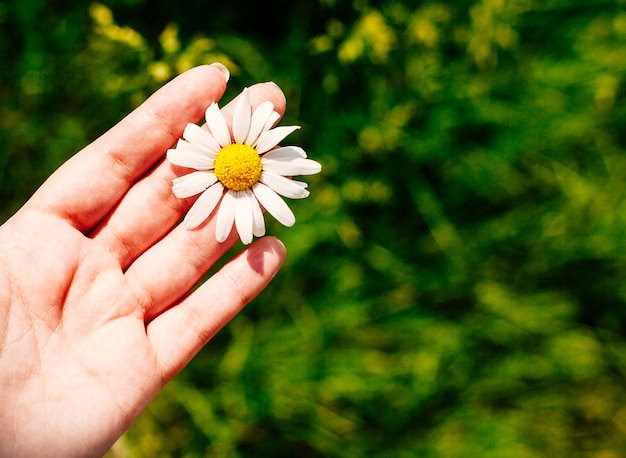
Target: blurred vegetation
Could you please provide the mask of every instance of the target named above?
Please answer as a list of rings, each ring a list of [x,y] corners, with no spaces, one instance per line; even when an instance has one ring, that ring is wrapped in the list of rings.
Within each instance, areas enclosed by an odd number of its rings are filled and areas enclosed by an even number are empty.
[[[94,3],[23,0],[0,3],[0,219],[8,218],[57,166],[104,131],[171,77],[197,64],[222,61],[233,73],[225,101],[255,81],[275,80],[289,96],[285,123],[302,123],[303,129],[289,138],[325,165],[322,174],[311,178],[311,198],[291,203],[299,222],[290,230],[270,222],[270,232],[284,240],[289,253],[286,265],[267,290],[215,338],[159,396],[109,454],[113,457],[176,456],[184,457],[621,457],[626,449],[626,6],[625,0],[428,0],[326,0],[238,2],[215,6],[196,0],[112,0]]]

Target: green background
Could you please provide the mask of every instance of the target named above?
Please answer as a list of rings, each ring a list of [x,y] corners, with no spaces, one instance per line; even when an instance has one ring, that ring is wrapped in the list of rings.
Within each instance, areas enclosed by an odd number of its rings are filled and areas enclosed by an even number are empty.
[[[168,385],[108,455],[113,458],[159,456],[194,457],[621,457],[626,449],[626,10],[624,1],[561,0],[359,1],[324,0],[243,2],[112,0],[95,5],[76,1],[11,0],[0,4],[0,221],[12,215],[56,167],[111,126],[173,76],[193,66],[220,60],[233,72],[224,101],[255,82],[273,80],[283,88],[289,101],[283,123],[304,126],[287,139],[324,165],[322,173],[309,178],[311,197],[290,203],[298,220],[292,229],[269,221],[269,232],[281,238],[289,249],[286,264],[270,286],[210,343],[179,376]]]

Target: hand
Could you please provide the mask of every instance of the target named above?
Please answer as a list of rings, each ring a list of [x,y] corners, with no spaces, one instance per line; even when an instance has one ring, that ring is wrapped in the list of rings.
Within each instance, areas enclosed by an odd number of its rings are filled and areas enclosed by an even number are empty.
[[[223,74],[213,65],[192,69],[169,83],[103,136],[70,159],[45,182],[32,198],[0,228],[0,456],[101,456],[131,424],[156,394],[247,302],[260,292],[277,272],[284,258],[284,246],[277,240],[267,236],[247,248],[191,294],[186,294],[218,259],[237,241],[235,230],[224,244],[215,242],[215,223],[212,218],[195,231],[176,224],[194,199],[178,200],[171,192],[171,180],[185,171],[162,160],[166,151],[180,137],[187,122],[198,122],[211,102],[219,100],[227,85]],[[270,99],[281,116],[285,108],[284,96],[276,86],[268,82],[249,88],[253,106]],[[225,118],[231,119],[233,104],[224,107]]]

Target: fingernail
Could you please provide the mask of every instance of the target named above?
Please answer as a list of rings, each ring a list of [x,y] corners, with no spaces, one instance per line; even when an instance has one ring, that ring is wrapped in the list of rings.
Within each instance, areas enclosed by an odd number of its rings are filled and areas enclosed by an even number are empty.
[[[228,82],[230,77],[230,73],[226,66],[218,62],[215,62],[209,65],[210,66],[214,67],[217,69],[222,73],[224,77],[226,82]]]

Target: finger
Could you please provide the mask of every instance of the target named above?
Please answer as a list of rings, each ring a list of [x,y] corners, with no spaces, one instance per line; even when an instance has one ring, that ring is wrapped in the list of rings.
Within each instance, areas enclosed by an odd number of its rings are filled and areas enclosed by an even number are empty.
[[[52,175],[35,194],[27,205],[32,205],[69,221],[82,232],[88,231],[108,213],[139,177],[146,173],[164,153],[180,136],[186,124],[200,120],[205,109],[211,102],[219,100],[226,88],[225,74],[216,65],[197,67],[177,77],[154,94],[118,124],[69,160]]]
[[[271,281],[282,265],[285,255],[285,249],[280,241],[272,237],[266,237],[257,241],[241,253],[195,291],[177,305],[153,320],[147,327],[147,334],[159,361],[163,384],[168,381],[185,366],[198,351],[228,322]]]
[[[219,244],[215,238],[215,218],[210,218],[198,228],[191,230],[180,224],[158,243],[154,245],[133,262],[125,272],[126,280],[137,303],[144,313],[144,321],[149,322],[185,295],[201,278],[238,240],[238,233],[233,230],[227,240]]]
[[[91,235],[116,256],[123,268],[171,229],[197,198],[179,199],[174,196],[171,190],[172,180],[186,171],[167,162],[163,162],[131,188],[120,203],[94,231]],[[274,110],[283,115],[285,108],[285,98],[280,89],[273,83],[263,83],[250,87],[249,92],[251,104],[253,108],[268,100],[274,104]],[[221,110],[230,126],[236,101],[236,98]]]

